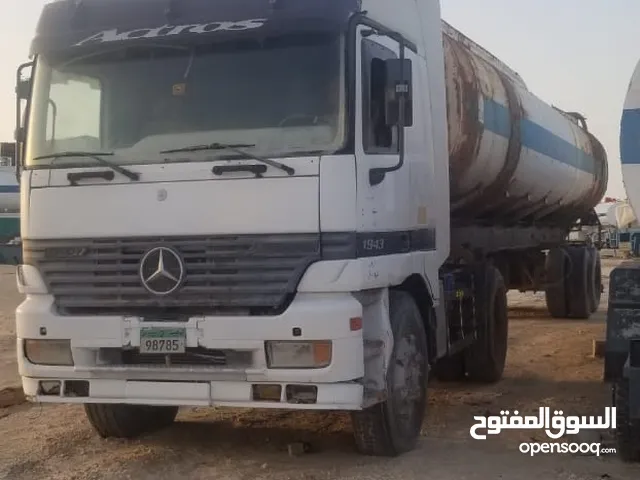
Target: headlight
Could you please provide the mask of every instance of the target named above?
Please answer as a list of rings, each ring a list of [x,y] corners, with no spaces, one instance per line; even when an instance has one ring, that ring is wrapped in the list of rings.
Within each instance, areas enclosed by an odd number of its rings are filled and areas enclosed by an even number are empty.
[[[31,265],[18,265],[16,268],[16,280],[19,293],[26,295],[31,294],[47,294],[47,289],[40,273],[37,268]]]
[[[286,368],[297,369],[324,368],[330,365],[332,356],[332,341],[265,341],[268,368],[277,369],[284,369]]]
[[[74,366],[70,344],[70,340],[24,340],[24,353],[27,360],[33,364],[55,366]]]

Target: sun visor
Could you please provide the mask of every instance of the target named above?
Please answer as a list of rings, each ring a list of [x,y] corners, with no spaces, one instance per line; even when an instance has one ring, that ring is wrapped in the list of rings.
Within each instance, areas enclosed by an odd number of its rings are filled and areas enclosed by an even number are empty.
[[[265,37],[282,34],[345,29],[352,14],[360,10],[360,0],[183,0],[177,1],[139,0],[61,0],[45,5],[31,47],[31,55],[46,53],[79,52],[101,45],[114,47],[122,42],[147,42],[152,41],[193,42],[214,36],[222,40],[230,40],[248,35]]]

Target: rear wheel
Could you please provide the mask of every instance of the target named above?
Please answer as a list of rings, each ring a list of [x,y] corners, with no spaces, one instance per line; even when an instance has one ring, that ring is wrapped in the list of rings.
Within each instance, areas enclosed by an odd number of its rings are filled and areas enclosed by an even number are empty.
[[[437,361],[432,370],[433,375],[439,382],[453,382],[464,381],[466,374],[464,355],[459,353],[452,356],[445,357]]]
[[[602,279],[600,255],[597,249],[592,247],[588,248],[589,258],[588,272],[589,274],[588,281],[588,295],[590,306],[590,313],[594,313],[599,307],[601,301],[602,291]]]
[[[568,268],[567,254],[563,248],[554,248],[549,251],[546,258],[547,286],[545,293],[546,304],[550,314],[554,318],[566,318],[568,314],[568,306],[566,286],[566,277]]]
[[[132,438],[168,427],[173,423],[177,415],[179,408],[175,407],[117,404],[85,404],[85,412],[91,424],[101,437]]]
[[[476,320],[478,327],[478,340],[466,350],[465,363],[469,380],[485,383],[495,383],[501,379],[505,368],[508,340],[508,321],[507,290],[503,278],[498,269],[492,266],[483,266],[478,273],[475,283],[476,294]]]
[[[592,290],[589,286],[593,277],[590,273],[590,266],[592,266],[591,257],[587,248],[581,246],[579,247],[571,247],[567,249],[570,259],[570,270],[567,281],[569,317],[577,319],[588,319],[592,311],[592,306],[593,300],[590,295]]]
[[[395,456],[413,449],[419,437],[427,403],[427,384],[428,368],[427,339],[421,315],[413,298],[408,293],[401,291],[390,291],[390,318],[394,341],[393,349],[387,373],[386,386],[386,400],[365,410],[351,413],[356,447],[361,454],[379,456]]]

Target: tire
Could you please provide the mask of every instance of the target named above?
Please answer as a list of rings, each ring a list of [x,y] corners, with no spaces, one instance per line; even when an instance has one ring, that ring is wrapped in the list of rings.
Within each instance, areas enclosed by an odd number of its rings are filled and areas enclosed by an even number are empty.
[[[419,438],[427,404],[428,359],[427,340],[423,320],[414,299],[408,293],[401,291],[390,291],[390,318],[394,341],[393,349],[386,378],[386,400],[365,410],[351,413],[356,448],[361,454],[375,456],[393,457],[414,449]]]
[[[494,383],[499,381],[502,377],[505,367],[508,342],[508,319],[507,290],[502,275],[494,266],[485,266],[480,268],[475,283],[476,322],[478,326],[478,339],[466,350],[465,360],[466,368],[469,380],[481,383]]]
[[[601,262],[600,255],[597,249],[592,247],[588,249],[589,255],[589,261],[588,270],[589,274],[588,281],[588,294],[590,310],[590,314],[597,311],[600,305],[602,294],[602,281]]]
[[[590,259],[591,257],[587,248],[583,247],[572,247],[566,250],[570,256],[571,266],[567,281],[567,286],[569,313],[569,318],[580,319],[588,319],[591,313],[592,300],[590,298],[589,278],[593,277],[589,274]]]
[[[175,421],[179,407],[162,407],[139,405],[113,404],[84,404],[85,412],[92,426],[102,438],[112,437],[129,439],[168,427]]]
[[[545,290],[545,297],[547,307],[552,318],[566,318],[568,314],[568,304],[565,278],[568,270],[567,254],[563,248],[554,248],[548,252],[546,259],[546,269],[549,286]]]
[[[439,381],[444,383],[451,382],[459,382],[464,380],[466,376],[466,372],[464,359],[464,355],[460,354],[456,354],[452,356],[445,357],[437,361],[437,362],[431,371],[432,375]]]
[[[615,434],[617,446],[617,452],[622,461],[629,462],[636,462],[640,461],[640,421],[631,419],[629,412],[629,386],[627,378],[618,379],[614,387],[614,404],[616,408],[616,427]]]

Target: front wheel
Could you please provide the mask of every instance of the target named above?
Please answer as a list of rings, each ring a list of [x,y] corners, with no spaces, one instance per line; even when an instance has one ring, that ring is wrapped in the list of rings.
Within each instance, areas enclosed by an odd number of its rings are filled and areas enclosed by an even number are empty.
[[[427,351],[427,340],[423,320],[414,299],[408,293],[401,291],[390,291],[390,318],[394,341],[394,344],[386,379],[386,400],[365,410],[352,413],[352,419],[356,448],[361,454],[377,456],[396,456],[411,450],[416,446],[419,437],[427,403],[428,358]]]
[[[173,423],[177,415],[179,408],[175,407],[117,404],[85,404],[85,412],[91,424],[101,437],[132,438],[168,427]]]

